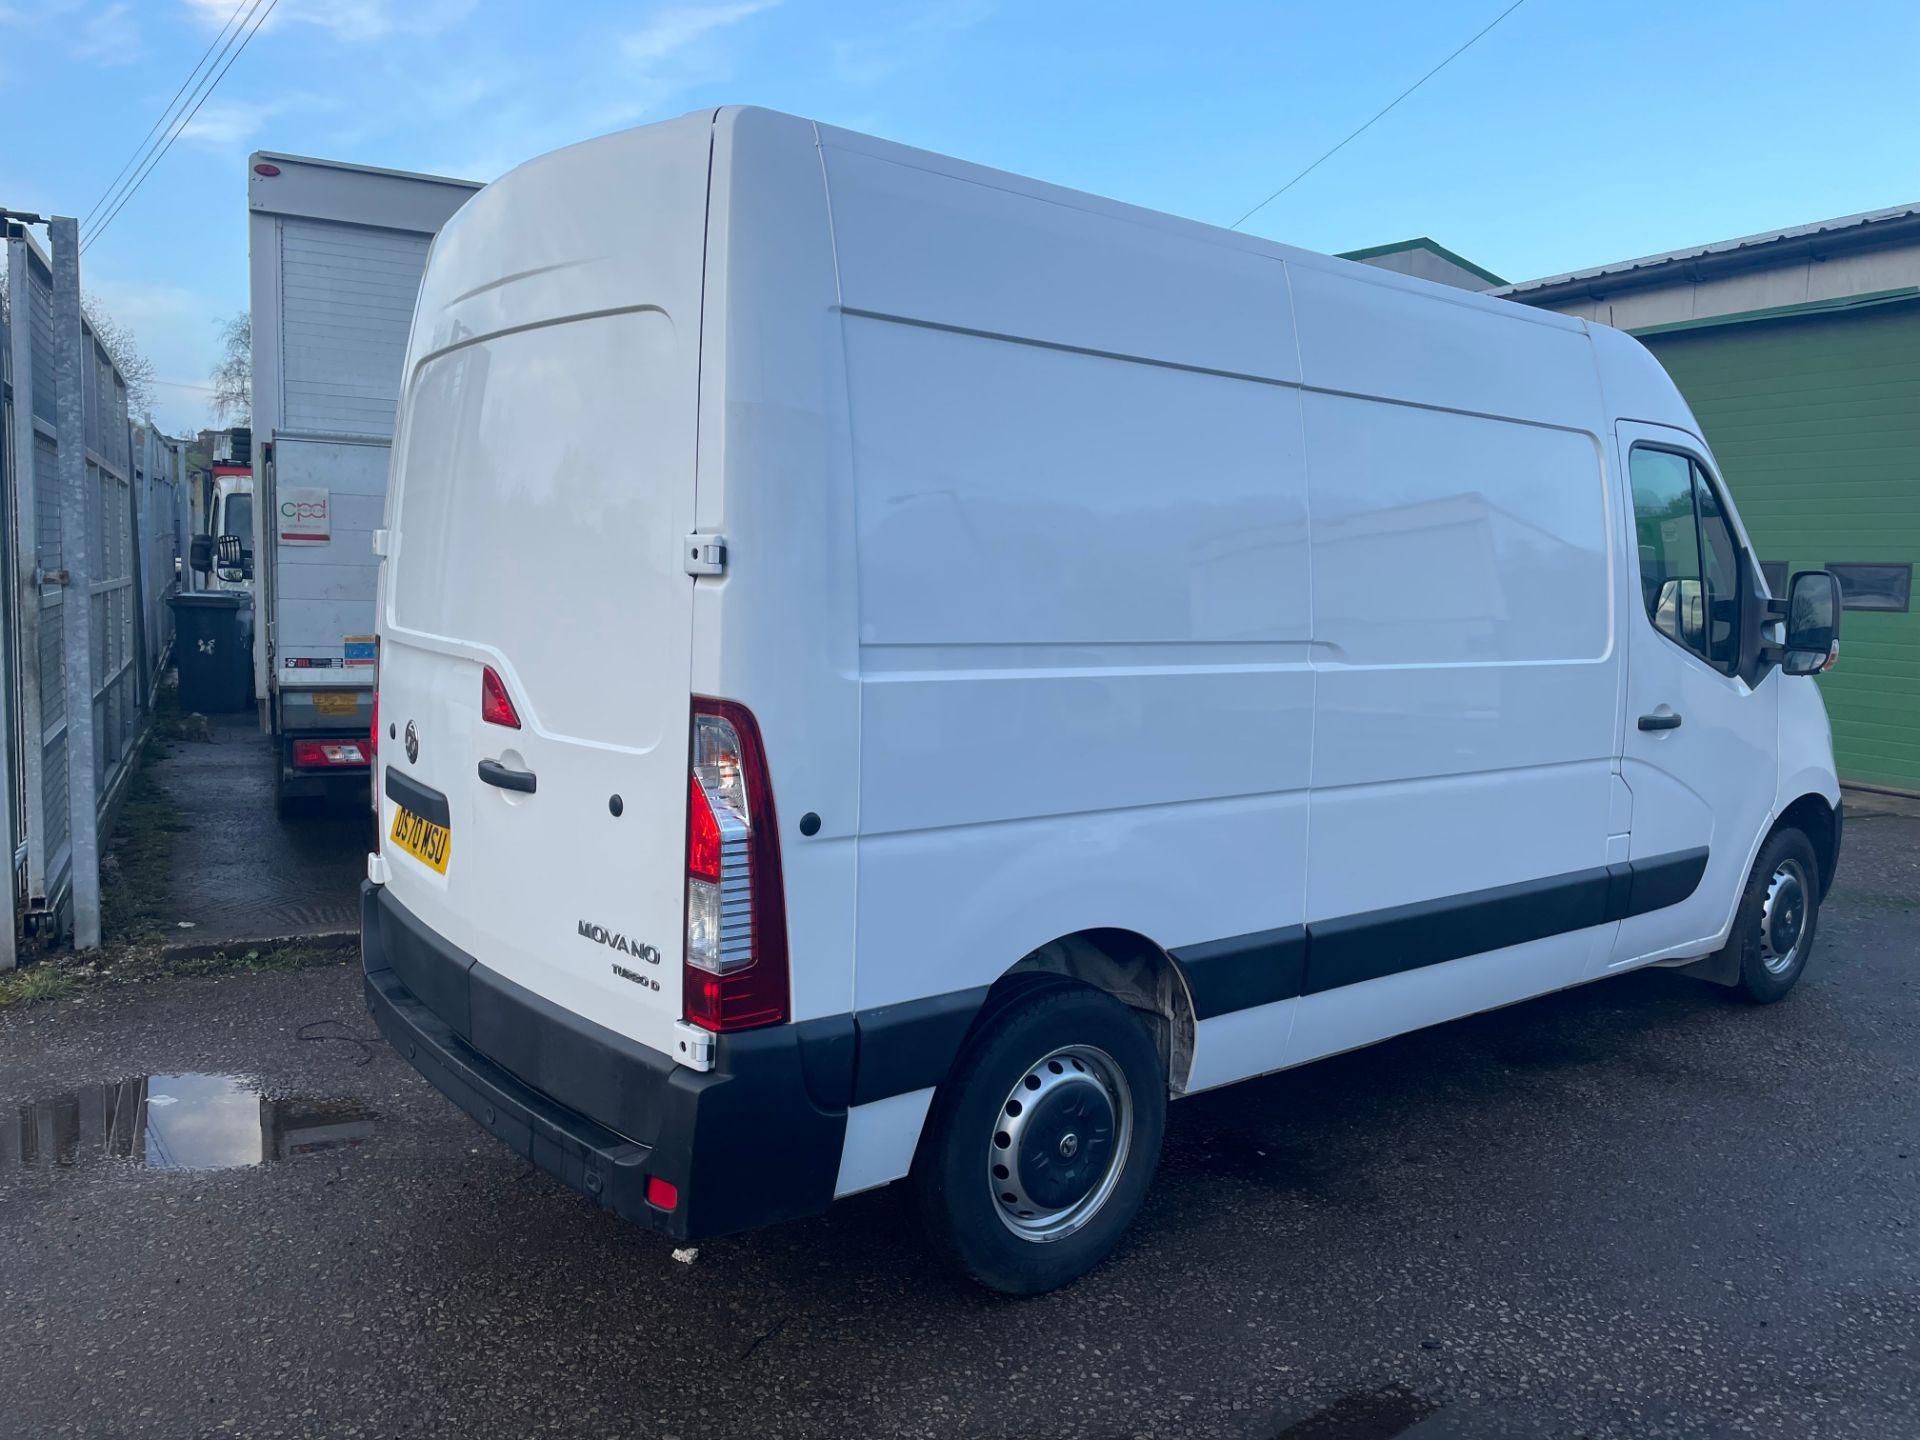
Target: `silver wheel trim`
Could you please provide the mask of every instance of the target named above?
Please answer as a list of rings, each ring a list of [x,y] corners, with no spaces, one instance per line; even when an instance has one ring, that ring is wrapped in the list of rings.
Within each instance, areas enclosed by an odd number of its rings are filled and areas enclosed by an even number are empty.
[[[1125,1170],[1131,1146],[1134,1116],[1130,1087],[1118,1062],[1095,1046],[1076,1045],[1057,1048],[1028,1067],[996,1112],[996,1129],[987,1139],[986,1181],[995,1212],[1014,1235],[1033,1243],[1046,1243],[1063,1239],[1088,1223],[1107,1203]],[[1050,1210],[1030,1200],[1015,1162],[1028,1124],[1043,1100],[1069,1086],[1090,1084],[1099,1087],[1112,1111],[1114,1131],[1111,1156],[1098,1182],[1083,1197],[1064,1207]]]
[[[1781,861],[1773,872],[1762,900],[1759,932],[1761,959],[1767,972],[1777,976],[1789,972],[1800,959],[1812,899],[1807,877],[1799,861],[1789,858]]]

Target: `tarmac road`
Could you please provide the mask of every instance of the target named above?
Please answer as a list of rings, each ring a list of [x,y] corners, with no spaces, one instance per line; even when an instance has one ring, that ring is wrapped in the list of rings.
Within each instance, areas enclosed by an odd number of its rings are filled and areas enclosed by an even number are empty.
[[[380,1044],[365,1016],[351,969],[162,982],[0,1015],[0,1434],[792,1436],[1223,1436],[1294,1440],[1567,1436],[1920,1437],[1920,819],[1855,819],[1808,978],[1787,1004],[1754,1011],[1673,973],[1634,974],[1176,1105],[1159,1180],[1129,1243],[1113,1261],[1065,1293],[1019,1302],[979,1293],[936,1269],[901,1193],[860,1196],[820,1219],[705,1245],[688,1265],[662,1240],[606,1217],[491,1142]]]

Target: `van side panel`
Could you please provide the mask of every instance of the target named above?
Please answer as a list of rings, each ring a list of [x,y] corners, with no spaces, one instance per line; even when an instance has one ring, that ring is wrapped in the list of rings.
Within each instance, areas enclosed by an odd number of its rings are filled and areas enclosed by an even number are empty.
[[[1605,863],[1621,682],[1614,614],[1616,556],[1593,360],[1578,325],[1537,325],[1397,287],[1294,268],[1304,370],[1310,389],[1303,405],[1312,518],[1316,723],[1307,900],[1312,938],[1289,1064],[1574,982],[1613,927],[1602,920]],[[1495,954],[1468,958],[1438,938],[1441,916],[1383,914],[1434,901],[1456,906],[1466,896],[1502,921],[1476,927],[1482,935],[1514,937]],[[1495,891],[1545,881],[1538,900]]]
[[[1091,926],[1129,928],[1168,948],[1300,923],[1311,730],[1306,512],[1296,368],[1282,266],[1271,259],[940,171],[931,156],[901,163],[836,148],[828,131],[826,157],[843,294],[854,460],[863,746],[856,1007],[862,1011],[989,984],[1027,952]],[[1289,1007],[1267,1016],[1265,1069],[1278,1063]]]
[[[855,836],[859,831],[856,588],[844,375],[827,198],[812,123],[762,110],[722,110],[713,122],[713,172],[703,311],[696,518],[700,530],[726,535],[727,575],[692,580],[692,689],[748,705],[761,726],[780,824],[794,1020],[848,1015],[853,1003]],[[812,838],[798,828],[808,812],[821,822]]]

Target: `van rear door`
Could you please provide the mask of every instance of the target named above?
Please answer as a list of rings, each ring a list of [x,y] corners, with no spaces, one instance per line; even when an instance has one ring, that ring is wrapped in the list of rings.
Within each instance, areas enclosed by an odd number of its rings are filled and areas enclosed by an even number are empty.
[[[390,896],[416,918],[496,973],[577,1014],[668,1053],[681,1006],[692,588],[680,544],[694,527],[696,415],[708,141],[682,124],[591,142],[526,165],[474,198],[441,234],[428,265],[401,407],[380,625],[380,820]],[[511,715],[487,697],[491,669]],[[445,826],[440,839],[400,813]]]

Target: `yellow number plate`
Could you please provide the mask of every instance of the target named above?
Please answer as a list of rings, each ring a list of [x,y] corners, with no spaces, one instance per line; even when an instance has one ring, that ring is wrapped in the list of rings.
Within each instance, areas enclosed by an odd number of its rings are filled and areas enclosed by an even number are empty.
[[[438,873],[446,874],[450,847],[450,832],[448,828],[433,823],[397,805],[390,838],[396,845]]]
[[[356,692],[318,691],[313,694],[314,708],[320,715],[331,717],[350,717],[356,713],[359,698]]]

